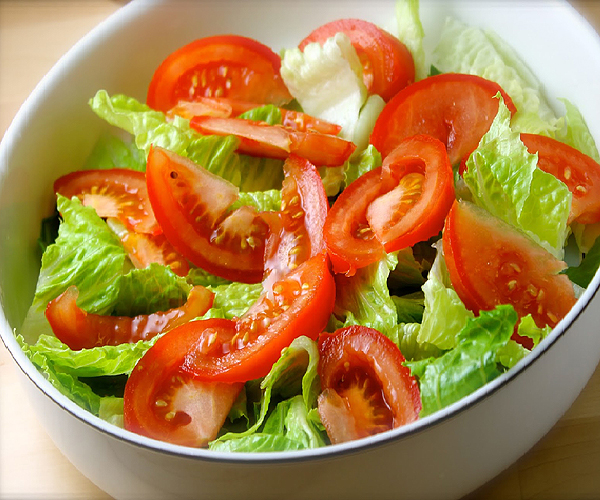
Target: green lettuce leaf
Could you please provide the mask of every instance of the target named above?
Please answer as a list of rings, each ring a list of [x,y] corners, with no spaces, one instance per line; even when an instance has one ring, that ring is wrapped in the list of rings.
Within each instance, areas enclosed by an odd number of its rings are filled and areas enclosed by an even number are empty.
[[[600,163],[600,156],[594,139],[590,132],[586,122],[578,108],[567,99],[561,98],[560,100],[564,105],[566,109],[566,125],[563,129],[558,131],[556,135],[557,139],[571,146],[594,159],[595,161]]]
[[[501,371],[498,365],[497,352],[509,342],[518,318],[513,306],[501,305],[490,311],[481,311],[478,317],[469,319],[457,337],[456,347],[439,357],[406,362],[412,373],[419,378],[422,404],[421,417],[431,414],[461,399],[500,375]]]
[[[381,166],[382,162],[381,155],[373,145],[369,145],[367,148],[360,152],[358,156],[349,160],[346,164],[344,172],[344,182],[345,186],[348,186],[362,175],[367,172]]]
[[[415,81],[421,80],[427,76],[426,59],[423,41],[425,35],[420,18],[419,11],[419,0],[398,0],[396,3],[396,15],[399,40],[408,48],[412,55],[415,66]]]
[[[476,203],[496,216],[526,233],[547,250],[557,257],[562,258],[564,244],[568,234],[567,223],[571,205],[572,196],[565,184],[552,175],[537,168],[537,155],[530,154],[519,138],[519,133],[510,128],[510,112],[501,99],[499,110],[488,132],[483,136],[477,149],[472,153],[467,161],[467,171],[462,175]]]
[[[145,171],[146,167],[146,155],[132,142],[131,137],[126,137],[122,138],[115,134],[111,133],[104,133],[100,137],[86,161],[83,169],[99,169],[126,168],[139,171]]]
[[[600,238],[597,238],[589,251],[585,255],[582,261],[578,266],[570,267],[563,271],[569,278],[572,281],[583,288],[587,288],[594,277],[600,266]]]

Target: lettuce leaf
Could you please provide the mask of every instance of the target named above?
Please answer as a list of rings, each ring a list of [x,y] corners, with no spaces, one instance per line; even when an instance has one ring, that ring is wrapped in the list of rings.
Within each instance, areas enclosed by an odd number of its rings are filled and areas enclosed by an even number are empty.
[[[110,133],[104,133],[99,138],[92,151],[87,159],[83,169],[99,169],[126,168],[138,171],[145,171],[146,167],[146,155],[132,142],[131,137],[121,137],[116,134]]]
[[[562,258],[564,244],[568,234],[567,223],[571,205],[572,196],[565,184],[552,175],[537,168],[537,156],[529,153],[519,137],[519,133],[513,130],[510,125],[510,112],[500,97],[499,111],[488,132],[483,136],[477,149],[472,153],[467,161],[467,170],[463,176],[476,204],[526,233],[547,250],[558,258]]]
[[[465,326],[457,336],[456,347],[439,357],[406,362],[412,373],[419,378],[422,406],[420,417],[424,417],[461,399],[500,375],[501,371],[498,365],[497,352],[509,342],[518,318],[514,308],[508,305],[501,305],[490,311],[481,311],[477,318],[469,318]]]
[[[593,245],[583,258],[581,263],[577,266],[567,268],[567,269],[562,272],[567,275],[571,281],[583,288],[587,288],[594,277],[600,266],[600,238],[597,238]]]
[[[566,125],[563,129],[558,131],[556,135],[557,139],[571,146],[594,159],[595,161],[600,163],[600,156],[595,141],[588,128],[585,120],[577,107],[568,100],[564,98],[558,99],[563,103],[566,109]]]
[[[415,66],[415,82],[427,77],[426,59],[423,41],[425,34],[420,20],[419,11],[419,0],[398,0],[396,3],[396,15],[399,40],[408,48],[412,55]]]

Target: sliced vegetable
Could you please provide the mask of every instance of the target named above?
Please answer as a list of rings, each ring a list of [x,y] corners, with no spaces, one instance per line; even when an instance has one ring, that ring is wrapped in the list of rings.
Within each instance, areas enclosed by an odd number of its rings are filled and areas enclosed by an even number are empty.
[[[133,317],[90,314],[78,307],[76,303],[78,295],[77,287],[71,286],[63,293],[49,303],[46,309],[46,316],[55,335],[64,343],[74,350],[106,345],[118,345],[122,343],[132,343],[142,340],[147,340],[161,333],[165,332],[206,313],[212,305],[213,299],[213,293],[201,286],[194,287],[191,291],[186,302],[182,307],[171,309],[167,311]]]
[[[272,126],[266,123],[234,118],[224,118],[205,116],[196,116],[191,119],[190,124],[192,128],[204,135],[234,135],[240,139],[238,151],[246,154],[281,159],[287,158],[293,152],[319,166],[341,166],[347,160],[354,151],[356,147],[353,143],[333,135],[328,135],[313,131],[304,132],[283,126]]]
[[[565,263],[557,259],[518,230],[471,203],[456,201],[448,215],[443,235],[443,245],[446,262],[453,286],[461,299],[467,307],[475,312],[492,309],[501,304],[512,304],[520,318],[530,313],[538,327],[549,325],[553,327],[568,313],[576,301],[572,285],[567,277],[558,273],[566,267]]]
[[[390,99],[400,90],[414,81],[415,73],[414,63],[411,54],[404,44],[395,37],[371,22],[357,19],[340,19],[326,24],[314,30],[299,45],[300,50],[304,50],[307,44],[316,42],[322,44],[337,33],[342,32],[348,36],[360,59],[363,69],[363,80],[368,92],[379,95],[386,101]]]
[[[569,220],[575,220],[580,223],[587,224],[595,223],[600,221],[600,164],[591,158],[568,145],[556,140],[542,135],[521,133],[520,138],[527,148],[529,152],[538,154],[538,167],[544,171],[550,173],[566,184],[573,196]]]
[[[246,37],[231,35],[207,37],[197,40],[176,50],[165,59],[155,71],[148,89],[147,103],[151,108],[165,112],[175,106],[179,100],[193,100],[197,97],[227,97],[259,103],[283,104],[292,99],[279,74],[281,63],[280,57],[268,47],[257,41]]]
[[[468,153],[475,149],[480,139],[488,130],[498,110],[498,99],[493,98],[499,91],[510,110],[514,113],[515,109],[509,96],[495,83],[477,76],[460,74],[441,74],[424,79],[405,88],[389,101],[379,116],[372,133],[370,141],[385,158],[404,138],[418,134],[425,134],[435,137],[445,144],[451,164],[455,165]]]
[[[421,407],[420,394],[416,379],[410,375],[410,370],[402,364],[405,360],[397,345],[376,330],[362,326],[351,326],[338,330],[332,334],[323,333],[319,339],[319,374],[323,391],[318,399],[319,414],[332,443],[339,443],[372,435],[404,425],[417,420]]]
[[[208,344],[195,345],[186,357],[183,369],[198,379],[228,382],[244,382],[265,376],[280,356],[281,350],[286,347],[297,337],[302,335],[315,339],[325,327],[333,310],[335,295],[335,284],[329,269],[327,256],[322,253],[305,262],[274,284],[271,292],[264,292],[256,303],[235,323],[235,335],[230,339],[222,339],[218,336],[212,337]],[[202,323],[189,323],[181,327],[184,336],[189,331],[203,328]]]
[[[84,206],[92,206],[101,218],[111,217],[118,218],[135,231],[140,233],[159,234],[161,229],[155,218],[148,196],[144,173],[127,169],[101,169],[97,170],[86,170],[73,172],[57,179],[54,184],[54,191],[68,198],[76,196],[81,200]]]
[[[188,351],[198,342],[207,338],[200,338],[197,334],[204,331],[231,337],[235,330],[233,321],[222,319],[212,319],[198,322],[207,325],[205,329],[173,330],[159,339],[156,343],[140,360],[132,372],[126,384],[124,398],[124,425],[127,430],[156,439],[186,446],[203,447],[215,439],[243,385],[201,381],[195,379],[188,373],[181,370],[181,366]]]
[[[147,175],[148,193],[154,211],[167,239],[179,253],[196,265],[226,279],[251,283],[260,283],[263,273],[263,256],[268,227],[254,208],[243,206],[230,212],[229,208],[238,197],[238,190],[235,186],[188,160],[161,148],[152,148],[148,157]]]

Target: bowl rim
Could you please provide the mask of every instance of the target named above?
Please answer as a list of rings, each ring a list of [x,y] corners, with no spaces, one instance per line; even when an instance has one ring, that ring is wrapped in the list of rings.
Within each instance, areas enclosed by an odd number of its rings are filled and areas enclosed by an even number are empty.
[[[73,417],[97,431],[130,445],[164,454],[202,461],[252,465],[294,463],[334,458],[383,446],[412,437],[459,416],[470,408],[480,404],[525,372],[555,344],[581,316],[595,297],[600,294],[600,270],[598,270],[590,284],[570,311],[535,349],[512,368],[477,390],[449,406],[407,425],[371,436],[344,443],[306,450],[271,452],[227,452],[182,446],[142,436],[114,425],[96,416],[79,406],[53,386],[37,369],[25,354],[16,339],[16,330],[10,326],[2,308],[0,308],[0,338],[21,371],[43,394]],[[0,177],[6,169],[3,159],[8,157],[25,122],[25,118],[36,106],[43,94],[45,83],[49,81],[74,59],[83,52],[89,43],[99,39],[106,26],[122,26],[132,21],[138,15],[169,0],[149,2],[142,0],[132,0],[101,22],[66,52],[37,85],[18,111],[5,133],[0,144]],[[566,12],[583,24],[600,50],[600,37],[583,17],[565,0],[559,0],[558,5],[565,8]]]

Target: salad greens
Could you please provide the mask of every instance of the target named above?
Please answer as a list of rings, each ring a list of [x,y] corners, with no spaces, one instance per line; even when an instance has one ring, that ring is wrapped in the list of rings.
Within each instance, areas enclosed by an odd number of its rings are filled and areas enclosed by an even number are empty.
[[[135,270],[109,224],[77,200],[58,196],[56,204],[61,215],[58,235],[52,229],[56,216],[46,223],[40,243],[44,251],[34,300],[18,338],[26,355],[58,390],[92,413],[117,425],[123,425],[122,381],[156,340],[72,351],[54,336],[44,315],[45,306],[72,284],[79,288],[78,306],[90,313],[124,315],[147,314],[182,305],[193,285],[204,285],[215,293],[214,306],[203,317],[230,318],[243,314],[259,297],[262,286],[233,283],[193,267],[185,278],[158,264]],[[419,378],[424,417],[457,401],[517,364],[529,351],[510,339],[518,319],[513,307],[504,305],[475,317],[464,305],[451,285],[443,258],[441,243],[425,242],[434,258],[424,257],[417,247],[395,252],[349,277],[336,275],[337,301],[327,330],[357,324],[376,328],[399,346],[413,374]],[[566,116],[557,116],[537,79],[515,53],[499,36],[448,18],[432,56],[438,71],[476,74],[498,82],[513,99],[519,111],[513,120],[502,102],[492,126],[468,160],[464,191],[474,202],[528,234],[559,258],[571,231],[582,236],[587,229],[567,226],[571,197],[566,185],[537,168],[537,157],[528,153],[517,135],[523,131],[548,134],[572,145],[599,161],[598,150],[580,112],[565,98]],[[171,119],[132,98],[99,90],[89,103],[92,111],[115,127],[115,133],[101,137],[83,168],[124,167],[142,171],[152,143],[191,159],[240,188],[240,204],[250,204],[260,210],[280,210],[281,204],[282,161],[238,155],[236,137],[200,136],[181,116]],[[212,449],[232,451],[296,450],[327,445],[328,440],[315,406],[320,387],[317,369],[319,355],[315,341],[301,336],[285,349],[266,377],[246,383]],[[306,50],[284,50],[281,75],[305,112],[343,126],[341,135],[357,143],[357,151],[345,166],[322,171],[330,196],[368,171],[381,165],[381,156],[367,139],[384,102],[377,96],[367,97],[359,59],[347,36],[338,34],[321,47],[309,45]],[[415,60],[418,80],[427,76],[418,0],[397,1],[398,37],[409,47]],[[565,272],[578,286],[587,287],[600,264],[600,237],[576,266]],[[538,328],[529,316],[519,322],[519,333],[538,344],[549,332],[549,328]],[[281,113],[271,105],[250,111],[247,118],[281,124]],[[107,388],[102,395],[96,388],[95,377]]]

